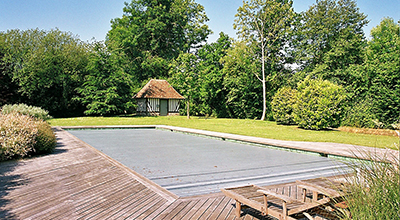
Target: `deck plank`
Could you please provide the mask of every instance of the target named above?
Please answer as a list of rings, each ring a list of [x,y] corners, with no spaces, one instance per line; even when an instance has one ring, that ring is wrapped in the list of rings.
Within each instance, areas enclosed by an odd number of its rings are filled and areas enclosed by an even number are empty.
[[[223,199],[220,203],[214,210],[214,211],[206,218],[211,220],[216,219],[225,218],[220,216],[223,212],[225,209],[229,209],[226,207],[230,205],[230,203],[231,199],[227,197],[223,197]]]
[[[215,198],[209,198],[207,202],[201,207],[198,210],[191,218],[192,219],[205,219],[207,218],[211,208],[212,210],[216,205],[220,203],[221,197],[216,197],[218,198],[213,197]]]
[[[194,214],[208,201],[208,198],[197,199],[198,202],[188,211],[184,217],[181,218],[183,219],[191,219]]]
[[[212,204],[204,213],[201,217],[201,219],[209,219],[209,218],[216,210],[220,205],[221,203],[225,198],[222,196],[217,198],[216,198],[214,202]]]
[[[172,220],[179,220],[189,218],[186,216],[190,213],[188,212],[193,209],[200,201],[200,199],[196,200],[193,200],[189,201],[189,202],[184,209],[183,209],[172,218]]]

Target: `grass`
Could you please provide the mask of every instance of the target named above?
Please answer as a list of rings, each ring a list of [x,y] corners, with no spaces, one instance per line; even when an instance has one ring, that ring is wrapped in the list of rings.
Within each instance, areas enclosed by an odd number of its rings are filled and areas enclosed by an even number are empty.
[[[290,126],[278,125],[274,122],[245,119],[220,119],[197,117],[192,117],[190,120],[183,116],[175,116],[171,117],[84,117],[72,118],[50,119],[49,122],[52,126],[85,126],[108,125],[165,125],[182,127],[206,130],[258,137],[283,140],[340,143],[373,147],[397,149],[396,145],[399,141],[398,137],[387,135],[379,135],[351,132],[344,130],[336,130],[314,131],[301,129],[296,126]]]
[[[387,155],[387,158],[378,158],[381,159],[387,159],[391,156],[394,163],[381,163],[373,160],[369,161],[358,161],[349,165],[357,175],[348,178],[349,184],[347,191],[352,192],[344,198],[348,207],[348,212],[342,212],[342,219],[355,219],[366,220],[385,219],[389,220],[394,219],[400,219],[400,167],[398,155]]]

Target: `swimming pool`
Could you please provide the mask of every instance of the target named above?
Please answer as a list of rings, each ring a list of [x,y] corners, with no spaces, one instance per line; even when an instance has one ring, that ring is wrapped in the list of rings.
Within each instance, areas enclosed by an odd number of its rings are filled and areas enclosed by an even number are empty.
[[[294,181],[300,179],[305,179],[338,174],[338,169],[342,169],[345,165],[329,158],[268,148],[253,145],[222,140],[159,129],[99,129],[95,130],[85,129],[83,130],[67,130],[72,134],[92,146],[163,187],[179,196],[188,196],[219,192],[221,188],[240,186],[254,184],[262,186],[267,185]]]

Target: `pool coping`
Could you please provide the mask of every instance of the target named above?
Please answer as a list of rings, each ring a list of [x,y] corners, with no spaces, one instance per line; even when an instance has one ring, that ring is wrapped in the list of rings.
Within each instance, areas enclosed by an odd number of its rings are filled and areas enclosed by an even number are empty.
[[[362,146],[347,144],[324,142],[287,141],[241,135],[218,132],[195,129],[163,125],[110,125],[106,126],[58,126],[54,128],[69,129],[135,129],[133,128],[141,129],[160,129],[169,130],[173,132],[180,132],[217,138],[224,140],[229,140],[274,147],[275,148],[280,148],[284,150],[300,151],[304,152],[315,153],[325,157],[336,157],[357,159],[370,160],[376,160],[384,162],[393,162],[398,163],[399,158],[394,158],[398,156],[400,157],[399,151],[386,148],[377,148]]]

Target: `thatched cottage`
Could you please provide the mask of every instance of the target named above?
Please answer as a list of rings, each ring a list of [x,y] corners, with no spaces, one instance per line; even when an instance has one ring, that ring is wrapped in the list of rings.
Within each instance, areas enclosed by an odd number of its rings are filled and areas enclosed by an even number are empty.
[[[166,80],[161,80],[151,79],[133,98],[137,99],[137,115],[158,115],[162,116],[171,115],[179,115],[179,107],[180,101],[185,98],[177,92]]]

